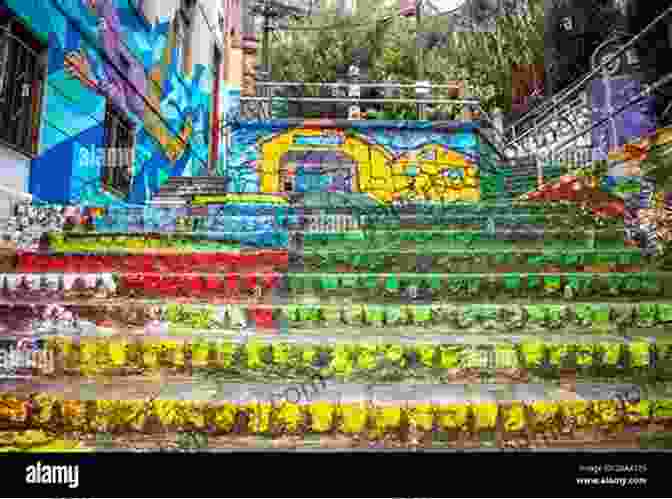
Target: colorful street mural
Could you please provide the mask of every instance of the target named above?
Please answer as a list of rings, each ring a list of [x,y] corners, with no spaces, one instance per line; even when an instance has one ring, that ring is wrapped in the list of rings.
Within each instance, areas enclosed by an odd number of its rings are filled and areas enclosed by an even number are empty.
[[[426,123],[394,122],[334,122],[328,121],[295,123],[280,120],[261,124],[257,122],[240,123],[232,134],[232,143],[227,169],[230,192],[286,194],[290,192],[301,194],[332,192],[355,196],[365,196],[379,203],[411,200],[441,202],[479,202],[483,196],[483,177],[496,176],[492,155],[494,150],[480,134],[477,127],[470,123],[456,122],[439,130]],[[487,159],[488,167],[482,172],[481,165]]]
[[[656,128],[654,101],[653,97],[646,97],[628,107],[625,111],[615,115],[592,130],[593,160],[606,160],[610,151],[614,150],[623,146],[634,139],[652,134]],[[642,82],[631,77],[623,76],[618,78],[598,79],[591,82],[590,92],[593,124],[600,123],[616,111],[622,108],[642,92]]]
[[[39,199],[51,203],[96,205],[141,204],[150,199],[168,177],[202,175],[206,170],[210,138],[212,71],[201,65],[194,65],[192,74],[183,74],[175,55],[175,36],[171,19],[161,19],[152,26],[129,0],[0,0],[38,34],[49,41],[48,70],[39,155],[32,161],[30,191]],[[127,199],[107,193],[101,184],[101,158],[95,151],[103,147],[106,106],[108,99],[127,114],[135,125],[136,137],[131,189]],[[224,163],[224,151],[220,151],[219,163]]]

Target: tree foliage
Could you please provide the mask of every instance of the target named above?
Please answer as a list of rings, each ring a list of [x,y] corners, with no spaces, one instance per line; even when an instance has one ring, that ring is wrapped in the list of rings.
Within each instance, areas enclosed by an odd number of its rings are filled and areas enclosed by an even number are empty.
[[[416,25],[414,18],[402,18],[394,15],[396,11],[372,6],[347,18],[339,18],[334,12],[324,12],[309,19],[302,19],[289,22],[289,28],[328,26],[332,29],[315,29],[307,31],[281,31],[275,33],[271,50],[273,80],[280,81],[335,82],[340,68],[349,66],[354,60],[357,49],[368,48],[370,55],[369,81],[395,80],[404,83],[415,82],[417,74]],[[465,80],[469,95],[481,99],[486,110],[498,107],[508,112],[511,108],[512,74],[514,65],[543,64],[544,30],[542,0],[530,0],[529,11],[523,15],[505,14],[496,19],[496,28],[490,32],[451,32],[446,17],[426,18],[422,25],[422,32],[448,33],[444,43],[423,52],[425,78],[439,84],[455,80]],[[393,16],[391,22],[384,25],[375,21],[389,15]],[[410,89],[401,96],[411,97]]]

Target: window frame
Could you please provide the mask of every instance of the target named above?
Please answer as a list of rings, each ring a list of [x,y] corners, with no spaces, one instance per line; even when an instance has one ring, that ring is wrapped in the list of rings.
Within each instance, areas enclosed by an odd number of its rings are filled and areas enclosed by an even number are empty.
[[[103,190],[115,196],[127,199],[130,194],[133,183],[133,169],[135,156],[136,134],[136,127],[131,118],[108,98],[106,106],[104,137],[104,143],[105,147],[100,177]],[[124,180],[124,185],[119,186],[119,177],[125,168],[128,174]],[[124,168],[118,166],[119,158],[124,156],[126,151],[130,154],[124,158]],[[120,139],[125,140],[125,144],[119,144],[119,130],[126,130],[126,138],[122,134]],[[121,155],[117,154],[119,150],[124,151]]]
[[[39,152],[44,99],[48,62],[48,45],[16,15],[12,13],[0,25],[0,35],[2,42],[3,63],[0,69],[0,144],[29,158],[34,158]],[[27,75],[22,82],[21,75]],[[30,100],[26,104],[25,99]]]

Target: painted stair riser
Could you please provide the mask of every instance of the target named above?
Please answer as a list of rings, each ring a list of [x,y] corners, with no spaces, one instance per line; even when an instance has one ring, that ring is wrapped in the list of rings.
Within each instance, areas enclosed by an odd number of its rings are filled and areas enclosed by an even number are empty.
[[[256,307],[242,308],[241,312],[248,324],[280,330],[292,331],[329,329],[349,327],[358,332],[370,331],[407,326],[421,326],[447,335],[451,331],[501,331],[519,334],[542,331],[555,332],[591,332],[632,328],[647,328],[662,327],[672,324],[672,304],[609,305],[599,304],[493,306],[461,305],[399,305],[377,306],[368,305],[334,306],[291,305],[280,307]],[[164,318],[176,329],[180,327],[203,328],[203,323],[215,328],[235,327],[238,323],[230,318],[232,308],[227,311],[212,309],[191,309],[187,306],[167,306]]]
[[[388,342],[373,343],[307,344],[273,343],[258,341],[242,343],[231,340],[191,340],[146,338],[88,339],[50,338],[42,354],[49,362],[42,367],[43,374],[76,373],[87,375],[155,371],[159,369],[172,369],[178,372],[187,372],[195,368],[208,368],[228,378],[245,380],[301,379],[307,376],[320,376],[330,379],[381,382],[412,380],[450,381],[475,370],[525,370],[547,379],[559,379],[562,373],[571,370],[574,376],[589,377],[655,376],[672,379],[672,345],[643,342],[629,342],[571,343],[532,341],[516,344],[506,342],[496,345],[416,344],[411,345]]]
[[[34,272],[151,272],[210,272],[215,273],[245,270],[286,271],[289,260],[288,252],[276,251],[275,252],[241,253],[216,253],[165,255],[146,254],[142,255],[62,255],[19,254],[17,265],[17,272],[29,273]]]
[[[287,275],[279,273],[177,274],[140,272],[131,274],[93,273],[58,273],[0,274],[0,290],[7,299],[48,299],[91,298],[96,296],[167,297],[183,296],[197,301],[211,297],[236,298],[242,294],[262,298],[272,291],[282,294],[288,290],[290,299],[300,300],[312,297],[333,298],[339,297],[357,302],[403,301],[424,300],[471,301],[481,299],[487,301],[516,298],[555,299],[567,301],[634,297],[650,300],[672,298],[672,275],[663,273],[629,274],[604,273],[544,274],[321,274],[295,273]]]
[[[445,251],[429,248],[424,251],[419,247],[415,250],[400,251],[388,250],[352,252],[340,251],[318,252],[305,252],[297,266],[305,268],[306,272],[338,272],[349,268],[353,271],[408,272],[431,272],[435,273],[454,272],[463,273],[506,272],[533,272],[542,270],[546,267],[579,269],[609,265],[609,271],[622,272],[626,269],[630,272],[640,272],[644,269],[640,265],[642,260],[640,252],[623,250],[615,251],[539,251],[512,252],[502,251]]]
[[[171,218],[220,214],[247,216],[256,216],[273,215],[277,213],[323,213],[332,211],[339,213],[343,211],[329,204],[309,208],[290,206],[286,200],[275,199],[282,202],[264,203],[262,199],[254,203],[236,202],[232,198],[228,204],[209,202],[207,206],[201,205],[194,207],[120,207],[44,206],[20,206],[17,215],[21,218],[31,218],[42,219],[48,217],[79,222],[88,219],[99,220],[103,222],[112,217],[118,220],[152,220],[158,217]],[[441,203],[410,204],[402,206],[372,206],[360,207],[354,206],[346,207],[347,211],[357,215],[414,214],[440,216],[450,216],[466,214],[487,216],[501,214],[509,215],[528,214],[565,214],[569,211],[567,205],[560,202],[549,202],[542,205],[537,202],[520,202],[516,204],[506,203],[481,203],[477,204]]]
[[[341,249],[337,246],[343,246],[344,251],[365,251],[378,248],[389,250],[394,249],[413,251],[417,247],[430,245],[436,249],[459,250],[493,250],[508,248],[524,250],[537,249],[561,251],[586,250],[594,248],[608,250],[626,250],[622,236],[619,240],[606,238],[593,240],[580,237],[550,237],[546,238],[505,235],[493,237],[473,237],[447,236],[426,231],[424,236],[421,231],[405,236],[390,237],[386,234],[370,233],[345,237],[348,233],[316,234],[301,232],[306,250]],[[278,249],[286,249],[291,237],[297,237],[286,232],[268,233],[240,237],[236,234],[230,234],[210,232],[200,237],[187,234],[173,238],[141,237],[131,238],[109,237],[72,237],[54,240],[42,248],[43,252],[64,253],[107,254],[157,251],[210,252],[229,252],[248,247],[254,249],[256,241],[261,241],[265,244],[259,246],[272,248],[275,242]]]
[[[230,251],[232,246],[242,246],[277,248],[286,248],[289,240],[289,233],[285,230],[257,230],[246,232],[229,232],[208,230],[196,235],[191,231],[185,230],[183,234],[168,236],[162,234],[142,235],[129,235],[127,230],[122,237],[119,233],[107,236],[100,234],[95,235],[67,236],[60,234],[50,234],[48,241],[48,247],[54,251],[65,252],[103,252],[107,250],[120,251],[180,248],[193,251],[194,247],[199,246],[205,251]]]
[[[614,401],[580,401],[494,403],[422,403],[409,406],[405,403],[382,404],[318,402],[298,404],[287,401],[274,404],[267,402],[243,402],[203,403],[187,401],[157,400],[151,403],[144,400],[77,400],[40,393],[33,397],[39,406],[37,411],[31,410],[23,398],[6,396],[0,414],[0,425],[12,428],[27,428],[48,429],[56,427],[78,432],[135,432],[156,433],[173,429],[208,430],[220,433],[248,434],[277,434],[338,433],[378,439],[387,435],[408,436],[409,429],[421,434],[455,430],[475,433],[484,431],[525,432],[542,432],[567,428],[584,428],[606,429],[625,424],[645,424],[668,421],[672,405],[668,400],[650,401],[622,405]]]
[[[639,251],[627,250],[577,251],[522,250],[518,252],[465,250],[451,251],[429,249],[423,252],[419,248],[377,250],[309,251],[295,258],[294,267],[309,272],[339,272],[346,268],[358,271],[405,272],[457,272],[482,273],[500,269],[505,272],[515,268],[517,272],[539,271],[545,268],[603,268],[607,266],[610,271],[639,272],[644,262]],[[0,256],[0,265],[3,269],[26,273],[35,272],[152,272],[156,271],[183,272],[197,271],[224,272],[236,269],[276,268],[286,270],[289,264],[289,254],[285,251],[251,252],[237,253],[230,252],[204,253],[159,254],[148,251],[141,254],[119,254],[109,250],[104,254],[56,254],[20,253],[16,256],[11,254]]]
[[[338,331],[362,334],[366,332],[378,334],[385,333],[385,329],[399,331],[399,327],[424,326],[430,331],[444,334],[478,331],[486,332],[499,330],[516,334],[597,332],[607,330],[664,328],[672,324],[672,303],[606,304],[579,303],[564,305],[454,305],[450,304],[418,305],[366,305],[362,304],[344,305],[230,305],[146,304],[132,302],[122,305],[65,305],[59,307],[59,317],[68,312],[74,318],[100,324],[113,321],[120,325],[147,327],[154,321],[163,321],[174,331],[190,331],[195,334],[209,330],[221,330],[236,329],[243,324],[254,327],[288,331]],[[0,306],[0,321],[23,319],[28,320],[49,319],[58,323],[53,307],[42,306]]]
[[[415,242],[420,243],[431,242],[465,246],[483,244],[499,241],[506,241],[514,243],[518,241],[537,241],[549,244],[565,241],[569,243],[582,243],[586,244],[592,241],[623,245],[623,228],[608,230],[587,231],[577,227],[572,230],[547,229],[543,225],[535,227],[499,227],[494,231],[486,229],[482,230],[450,230],[445,228],[445,224],[438,224],[424,230],[415,230],[405,229],[387,230],[381,229],[362,231],[346,231],[342,232],[332,231],[320,231],[306,232],[303,237],[307,245],[322,243],[348,242],[353,243],[361,242],[368,243],[372,241],[388,244],[398,244],[402,242]],[[441,230],[436,229],[443,226]]]
[[[514,273],[506,274],[389,274],[337,273],[329,274],[291,273],[287,276],[290,296],[299,300],[301,296],[339,297],[348,298],[356,302],[379,301],[382,297],[410,299],[414,296],[434,300],[492,300],[509,298],[527,298],[536,299],[553,298],[569,300],[580,299],[588,300],[621,297],[639,297],[643,299],[660,298],[672,298],[672,278],[662,273],[585,273],[527,274]]]
[[[8,300],[31,299],[58,299],[106,297],[119,296],[189,297],[193,299],[224,298],[233,298],[243,296],[261,299],[278,288],[282,281],[282,274],[275,272],[241,274],[237,273],[219,274],[175,274],[155,273],[116,274],[109,273],[55,274],[34,273],[30,274],[0,274],[0,291]]]

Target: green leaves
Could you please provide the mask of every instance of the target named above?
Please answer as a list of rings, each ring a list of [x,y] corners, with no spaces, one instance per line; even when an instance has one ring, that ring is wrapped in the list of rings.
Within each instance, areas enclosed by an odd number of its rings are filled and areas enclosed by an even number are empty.
[[[672,304],[658,304],[657,309],[658,307],[658,318],[661,322],[666,323],[672,322]]]
[[[371,53],[369,74],[372,81],[381,81],[389,78],[406,83],[414,81],[417,75],[417,57],[414,20],[397,17],[385,25],[373,22],[390,12],[381,4],[370,4],[364,9],[359,9],[353,17],[339,18],[332,13],[321,12],[311,17],[289,22],[302,26],[307,22],[317,28],[309,31],[288,31],[271,45],[272,77],[275,81],[336,81],[338,65],[352,63],[354,50],[361,47],[368,47]],[[543,61],[544,8],[534,7],[526,16],[504,16],[498,19],[496,33],[452,33],[446,46],[426,50],[423,55],[427,79],[441,83],[449,79],[468,80],[474,96],[485,102],[487,110],[495,106],[509,110],[511,105],[512,79],[515,64],[537,64]],[[426,31],[451,33],[443,18],[429,18],[424,21]],[[398,105],[394,111],[397,118],[412,111],[411,106]],[[402,96],[409,97],[411,92],[402,92]],[[330,29],[319,29],[326,26]]]
[[[385,285],[385,289],[391,292],[398,293],[400,285],[398,276],[391,274],[386,278]]]
[[[321,288],[327,291],[334,290],[338,289],[338,281],[339,281],[338,277],[334,277],[333,275],[329,275],[321,277]]]
[[[521,278],[520,274],[504,274],[504,281],[506,289],[511,290],[516,290],[520,289],[521,283]]]
[[[167,305],[166,312],[166,318],[168,322],[174,325],[182,326],[198,330],[206,330],[221,325],[215,316],[215,310],[211,307],[197,307],[188,305],[176,304]]]
[[[594,322],[599,325],[604,326],[608,324],[610,317],[610,306],[601,304],[599,305],[594,305],[593,318]]]
[[[537,305],[529,305],[525,307],[528,318],[528,322],[538,326],[544,324],[547,318],[547,310],[545,306]]]
[[[655,324],[656,316],[656,306],[652,304],[640,304],[638,309],[637,318],[637,327],[651,327]]]

